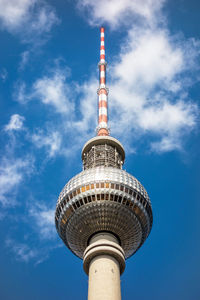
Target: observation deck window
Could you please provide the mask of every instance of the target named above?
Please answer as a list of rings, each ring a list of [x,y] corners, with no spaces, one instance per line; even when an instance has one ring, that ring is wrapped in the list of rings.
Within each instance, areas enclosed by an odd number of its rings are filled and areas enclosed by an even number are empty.
[[[122,203],[125,204],[127,200],[126,196],[125,198],[124,196]]]
[[[104,200],[104,194],[101,194],[101,200]]]
[[[105,194],[105,200],[109,200],[109,194]]]
[[[114,198],[113,198],[115,202],[118,202],[118,195],[114,195]]]

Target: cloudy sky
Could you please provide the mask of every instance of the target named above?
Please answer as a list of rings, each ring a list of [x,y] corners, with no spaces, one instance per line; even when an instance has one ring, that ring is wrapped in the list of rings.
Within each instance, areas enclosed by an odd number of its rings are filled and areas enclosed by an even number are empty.
[[[200,300],[199,272],[200,266],[200,240],[199,204],[200,146],[199,131],[200,47],[199,2],[195,0],[146,0],[142,1],[136,0],[0,0],[0,139],[0,276],[0,299],[5,300],[75,299],[87,299],[87,277],[84,273],[81,260],[71,254],[63,245],[56,233],[54,226],[54,210],[59,193],[67,181],[82,169],[80,153],[83,144],[96,134],[97,114],[98,67],[100,39],[99,27],[103,25],[106,29],[105,38],[107,67],[107,82],[109,89],[109,123],[111,134],[122,142],[126,151],[126,162],[124,168],[139,179],[145,186],[152,201],[154,222],[151,234],[143,246],[127,263],[125,272],[121,278],[123,299],[182,300]]]

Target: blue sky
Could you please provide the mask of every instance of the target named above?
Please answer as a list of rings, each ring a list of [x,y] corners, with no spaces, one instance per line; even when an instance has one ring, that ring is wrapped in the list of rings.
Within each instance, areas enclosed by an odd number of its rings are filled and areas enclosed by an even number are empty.
[[[4,300],[43,299],[87,299],[87,277],[84,273],[81,260],[70,253],[56,234],[54,223],[54,210],[59,193],[67,181],[81,170],[81,148],[88,139],[94,136],[97,123],[97,102],[99,47],[100,43],[99,26],[105,25],[106,59],[108,63],[107,82],[109,89],[109,123],[111,134],[122,142],[126,151],[125,169],[139,179],[148,191],[153,206],[154,222],[151,234],[140,250],[127,261],[126,269],[121,278],[123,299],[182,300],[200,300],[199,273],[200,265],[199,178],[200,161],[199,156],[200,141],[199,136],[200,40],[199,1],[129,0],[92,1],[88,0],[67,1],[23,0],[0,0],[0,108],[1,112],[0,125],[0,263],[0,298]]]

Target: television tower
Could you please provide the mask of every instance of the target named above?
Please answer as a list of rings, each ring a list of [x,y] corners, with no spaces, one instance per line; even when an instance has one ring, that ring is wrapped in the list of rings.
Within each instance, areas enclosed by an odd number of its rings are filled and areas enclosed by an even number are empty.
[[[97,135],[86,143],[82,150],[83,171],[71,179],[64,187],[59,196],[56,208],[55,219],[56,226],[58,233],[67,247],[76,255],[83,260],[83,267],[85,271],[89,276],[88,295],[88,300],[121,300],[120,276],[123,272],[125,268],[125,260],[136,252],[141,246],[151,231],[152,223],[152,210],[150,200],[146,191],[140,182],[133,176],[122,169],[125,158],[125,152],[121,143],[116,139],[110,136],[108,127],[107,116],[107,102],[108,90],[106,86],[106,69],[104,35],[104,29],[102,26],[100,30],[101,38],[99,72],[98,104],[99,108]]]

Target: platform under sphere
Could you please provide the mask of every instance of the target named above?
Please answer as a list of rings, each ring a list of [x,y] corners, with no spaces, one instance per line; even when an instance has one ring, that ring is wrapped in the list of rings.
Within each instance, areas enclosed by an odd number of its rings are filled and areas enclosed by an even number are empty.
[[[65,186],[60,194],[56,209],[56,224],[57,230],[60,236],[69,249],[80,258],[83,258],[84,251],[88,245],[90,238],[97,232],[105,231],[113,233],[118,239],[125,253],[125,257],[127,258],[136,252],[146,239],[151,230],[152,224],[152,212],[150,200],[146,191],[139,181],[133,176],[121,169],[114,168],[110,167],[100,166],[83,171],[71,179]]]

